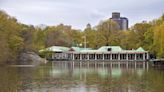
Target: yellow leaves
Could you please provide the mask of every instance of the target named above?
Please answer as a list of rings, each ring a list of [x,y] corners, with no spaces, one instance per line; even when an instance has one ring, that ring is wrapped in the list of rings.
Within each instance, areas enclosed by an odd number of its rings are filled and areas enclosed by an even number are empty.
[[[164,43],[163,45],[164,41],[164,22],[162,23],[161,24],[156,26],[154,29],[154,43],[156,47],[155,49],[158,54],[157,53],[158,57],[164,57]]]
[[[23,44],[23,39],[22,38],[15,35],[13,35],[13,36],[9,38],[8,43],[9,43],[9,47],[13,50],[20,50],[18,49],[22,48]]]

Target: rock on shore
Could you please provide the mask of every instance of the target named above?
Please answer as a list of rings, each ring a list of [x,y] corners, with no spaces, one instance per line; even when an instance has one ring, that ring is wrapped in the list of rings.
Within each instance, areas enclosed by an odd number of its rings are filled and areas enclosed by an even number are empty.
[[[42,58],[34,52],[24,52],[26,53],[21,53],[20,58],[20,64],[27,65],[40,65],[38,64],[42,63],[46,62],[46,60]]]

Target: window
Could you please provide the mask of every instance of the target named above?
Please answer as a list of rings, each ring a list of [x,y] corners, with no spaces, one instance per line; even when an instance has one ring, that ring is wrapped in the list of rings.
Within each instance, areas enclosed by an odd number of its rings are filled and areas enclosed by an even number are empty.
[[[111,51],[113,49],[109,48],[108,47],[107,51]]]

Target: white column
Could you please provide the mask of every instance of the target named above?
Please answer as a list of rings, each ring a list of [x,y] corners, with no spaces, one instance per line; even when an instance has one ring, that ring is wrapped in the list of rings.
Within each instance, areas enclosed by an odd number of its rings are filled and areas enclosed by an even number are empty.
[[[89,60],[89,52],[87,55],[87,60]]]
[[[104,53],[102,53],[103,61],[104,59]]]
[[[126,60],[128,60],[128,53],[126,53]]]
[[[95,60],[97,60],[97,54],[95,52]]]
[[[147,51],[147,59],[149,59],[149,53]]]
[[[135,60],[137,60],[137,54],[135,52],[134,56],[135,54]]]
[[[112,56],[113,56],[111,52],[110,56],[110,60],[112,60]]]
[[[145,53],[143,53],[143,60],[145,60]]]
[[[118,53],[118,60],[120,60],[120,53]]]

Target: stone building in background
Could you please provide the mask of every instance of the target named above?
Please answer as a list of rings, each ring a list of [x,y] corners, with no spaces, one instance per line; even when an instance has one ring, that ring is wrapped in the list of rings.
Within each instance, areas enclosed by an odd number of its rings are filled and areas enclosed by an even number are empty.
[[[112,14],[112,18],[109,18],[114,21],[118,24],[119,30],[128,30],[128,18],[124,17],[121,17],[119,12],[113,12]]]

